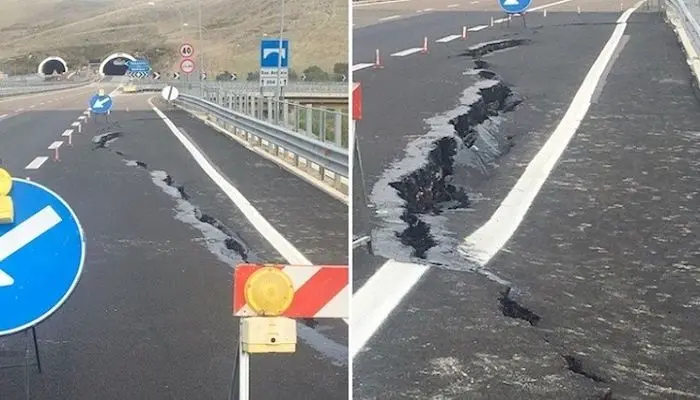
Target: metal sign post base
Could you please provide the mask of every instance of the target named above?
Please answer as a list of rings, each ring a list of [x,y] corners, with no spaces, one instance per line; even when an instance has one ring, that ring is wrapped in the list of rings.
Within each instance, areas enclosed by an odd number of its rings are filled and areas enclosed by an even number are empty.
[[[506,13],[505,16],[506,22],[505,27],[510,28],[510,24],[512,17],[518,15],[521,17],[522,21],[522,27],[526,28],[527,27],[526,18],[526,13],[524,12],[522,13]]]
[[[249,388],[249,381],[250,355],[244,351],[242,342],[239,339],[238,344],[237,354],[234,360],[234,365],[229,396],[229,400],[249,400],[250,393]]]
[[[353,138],[355,154],[354,158],[357,164],[362,191],[363,204],[362,204],[361,208],[365,217],[371,226],[371,216],[369,212],[370,204],[366,186],[365,176],[363,167],[359,141],[353,127]],[[366,244],[369,255],[374,255],[371,237],[371,232],[367,233],[366,240],[360,241]],[[358,246],[362,244],[358,241],[353,241],[358,243]]]

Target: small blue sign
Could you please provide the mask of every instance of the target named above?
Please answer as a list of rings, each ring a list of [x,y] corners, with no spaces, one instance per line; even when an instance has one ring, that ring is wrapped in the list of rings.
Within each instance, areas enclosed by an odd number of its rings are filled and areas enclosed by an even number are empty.
[[[149,62],[147,60],[139,59],[137,60],[130,60],[126,62],[127,67],[129,72],[145,72],[147,73],[151,71],[151,67]]]
[[[85,244],[83,230],[74,212],[62,198],[49,189],[39,184],[22,179],[14,178],[10,196],[14,204],[15,218],[13,224],[0,224],[0,304],[2,308],[0,315],[0,336],[16,333],[32,327],[44,320],[61,307],[68,298],[78,283],[83,268],[85,257]]]
[[[89,103],[91,111],[98,114],[103,114],[108,112],[113,106],[113,102],[111,97],[107,95],[102,96],[96,95],[91,98]]]
[[[278,68],[279,64],[280,40],[278,39],[263,39],[261,42],[261,47],[260,68]],[[281,68],[288,68],[289,52],[289,41],[286,39],[282,39],[282,45]]]
[[[531,4],[532,0],[498,0],[500,6],[506,13],[511,14],[520,14],[526,11]]]

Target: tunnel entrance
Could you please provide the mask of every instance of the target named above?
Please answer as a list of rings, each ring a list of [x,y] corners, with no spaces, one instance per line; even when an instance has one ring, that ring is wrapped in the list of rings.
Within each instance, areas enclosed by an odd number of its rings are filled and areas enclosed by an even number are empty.
[[[135,57],[127,53],[114,53],[104,59],[101,64],[99,69],[99,73],[104,76],[122,76],[126,74],[128,68],[126,64],[127,61],[136,61]]]
[[[48,76],[56,74],[63,74],[67,72],[68,68],[66,61],[60,57],[48,57],[42,61],[39,65],[38,70],[38,74]]]

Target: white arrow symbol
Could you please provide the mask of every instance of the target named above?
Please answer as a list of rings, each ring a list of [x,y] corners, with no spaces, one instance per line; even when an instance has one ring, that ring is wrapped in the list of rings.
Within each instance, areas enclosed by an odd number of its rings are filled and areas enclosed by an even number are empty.
[[[102,108],[106,103],[110,101],[110,100],[108,97],[103,99],[97,99],[94,104],[93,107],[94,108]]]
[[[0,237],[0,265],[7,258],[49,230],[62,221],[60,217],[51,206],[47,206]],[[14,284],[14,279],[9,275],[0,269],[0,287],[10,286]]]
[[[516,0],[505,0],[503,4],[507,6],[518,5],[519,5],[519,2]]]
[[[269,55],[274,54],[279,54],[280,49],[276,48],[265,48],[267,49],[263,49],[263,58],[267,58]],[[281,55],[282,53],[282,59],[286,58],[286,49],[282,48],[281,51],[282,49]]]

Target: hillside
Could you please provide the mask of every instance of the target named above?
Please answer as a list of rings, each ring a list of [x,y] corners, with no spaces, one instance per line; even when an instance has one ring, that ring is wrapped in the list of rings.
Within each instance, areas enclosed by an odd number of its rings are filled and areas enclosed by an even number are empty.
[[[2,0],[2,12],[0,16],[0,33],[3,38],[3,45],[0,49],[0,68],[9,71],[23,69],[34,72],[39,61],[48,55],[59,55],[73,65],[85,63],[90,59],[101,59],[113,52],[122,50],[146,55],[153,61],[155,69],[165,72],[176,70],[179,63],[178,49],[182,39],[194,45],[198,53],[204,55],[204,64],[210,74],[227,70],[243,76],[248,72],[256,71],[259,63],[259,42],[264,36],[279,37],[280,19],[280,0],[201,0],[203,33],[202,44],[198,40],[198,17],[197,0],[156,0],[152,1],[96,0]],[[290,67],[298,72],[315,64],[331,72],[335,63],[347,63],[348,43],[348,6],[346,0],[285,0],[285,37],[291,40],[291,56]],[[181,11],[186,27],[180,28],[181,17],[177,10]]]

